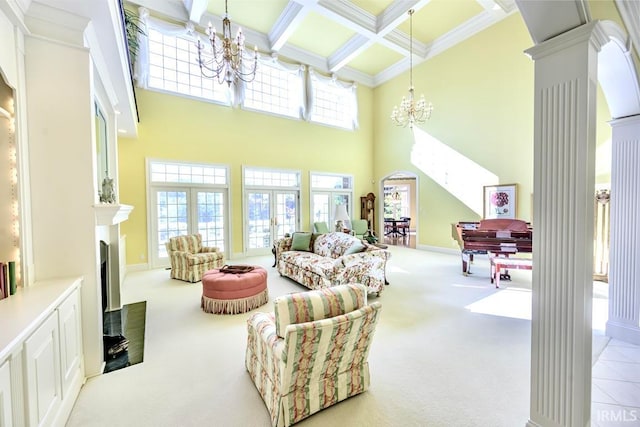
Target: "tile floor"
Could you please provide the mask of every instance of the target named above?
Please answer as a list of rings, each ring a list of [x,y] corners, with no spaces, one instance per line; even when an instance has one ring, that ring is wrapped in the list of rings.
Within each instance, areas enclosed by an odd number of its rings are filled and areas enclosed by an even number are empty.
[[[594,337],[593,344],[593,358],[595,362],[592,369],[592,392],[591,427],[633,427],[640,426],[640,347],[629,343],[614,339],[610,340],[604,334],[608,312],[608,284],[594,281],[593,320]]]
[[[640,346],[635,345],[613,339],[609,341],[592,368],[592,427],[623,427],[640,426]]]

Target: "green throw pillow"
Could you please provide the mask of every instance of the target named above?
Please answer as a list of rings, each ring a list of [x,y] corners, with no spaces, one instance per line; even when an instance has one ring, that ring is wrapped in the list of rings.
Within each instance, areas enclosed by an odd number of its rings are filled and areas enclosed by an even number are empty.
[[[343,255],[346,255],[353,254],[361,252],[365,250],[365,246],[358,242],[353,244],[348,248],[345,251]]]
[[[308,232],[294,232],[292,238],[292,243],[291,250],[304,251],[310,251],[310,245],[311,241],[312,233]]]

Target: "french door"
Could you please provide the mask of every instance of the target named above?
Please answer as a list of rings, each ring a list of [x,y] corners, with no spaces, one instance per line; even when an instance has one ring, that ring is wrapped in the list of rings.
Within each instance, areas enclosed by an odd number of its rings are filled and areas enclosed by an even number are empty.
[[[227,209],[227,189],[213,189],[169,187],[154,187],[151,194],[152,198],[151,205],[155,211],[152,217],[152,224],[150,262],[152,267],[168,266],[169,262],[165,244],[169,238],[180,235],[201,233],[204,246],[216,246],[228,257],[227,250],[228,246]]]
[[[335,229],[335,210],[337,205],[345,205],[348,213],[351,215],[351,193],[314,191],[313,191],[311,196],[312,200],[312,222],[325,222],[331,232]],[[350,226],[350,222],[349,224],[345,224],[345,226]]]
[[[271,250],[274,242],[286,233],[291,234],[298,229],[299,219],[299,192],[292,190],[268,190],[264,189],[256,190],[245,190],[245,216],[244,220],[245,228],[244,232],[246,253],[250,256],[268,254]]]

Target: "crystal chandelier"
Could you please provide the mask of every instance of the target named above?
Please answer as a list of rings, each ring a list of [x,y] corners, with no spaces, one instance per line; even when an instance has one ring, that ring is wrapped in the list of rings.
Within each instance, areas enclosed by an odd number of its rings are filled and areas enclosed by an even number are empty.
[[[432,104],[425,101],[423,94],[417,102],[414,98],[414,91],[412,74],[413,64],[413,52],[412,47],[413,43],[412,28],[412,16],[415,10],[411,9],[408,12],[410,19],[410,48],[409,52],[410,66],[410,80],[409,93],[408,97],[403,97],[399,106],[394,106],[391,116],[392,120],[396,125],[406,127],[408,124],[411,129],[414,123],[423,123],[430,118],[433,108]]]
[[[221,44],[219,38],[216,41],[216,32],[211,23],[209,23],[206,33],[209,39],[211,47],[210,52],[205,51],[205,45],[198,40],[197,44],[198,54],[198,62],[203,76],[210,78],[216,78],[221,85],[225,81],[229,86],[239,80],[246,82],[250,82],[254,80],[257,67],[258,54],[257,47],[254,50],[254,56],[246,54],[244,43],[245,39],[240,28],[234,40],[231,36],[231,23],[228,17],[227,4],[227,0],[225,0],[225,15],[223,21],[223,28]],[[211,59],[203,59],[203,51],[207,54],[211,55]],[[253,62],[252,66],[248,67],[244,65],[244,61]]]

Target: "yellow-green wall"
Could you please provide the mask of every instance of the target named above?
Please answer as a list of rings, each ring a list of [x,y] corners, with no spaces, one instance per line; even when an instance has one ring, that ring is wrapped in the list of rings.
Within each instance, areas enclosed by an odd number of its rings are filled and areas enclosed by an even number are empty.
[[[309,171],[348,174],[354,175],[354,216],[359,217],[359,197],[372,191],[372,89],[360,86],[358,90],[360,127],[355,132],[238,109],[147,90],[136,90],[140,120],[137,139],[120,138],[118,146],[120,202],[135,206],[130,219],[122,224],[121,233],[127,235],[127,264],[147,263],[147,227],[145,158],[167,159],[228,165],[230,169],[231,236],[231,253],[243,253],[242,190],[241,174],[243,166],[278,168],[302,171],[301,214],[301,229],[310,229],[309,206]]]
[[[417,210],[418,244],[448,248],[456,247],[450,236],[450,224],[463,220],[478,220],[479,216],[413,165],[409,158],[413,144],[412,130],[392,125],[389,116],[391,110],[407,92],[408,72],[372,90],[362,86],[358,87],[360,129],[353,132],[241,110],[152,91],[136,90],[140,115],[139,138],[119,140],[119,170],[120,202],[136,206],[128,222],[123,223],[122,233],[127,235],[127,264],[139,264],[147,261],[147,230],[145,158],[171,159],[229,165],[231,172],[231,207],[232,253],[243,252],[241,180],[242,165],[300,170],[302,174],[301,224],[303,229],[309,229],[309,170],[352,174],[355,178],[355,200],[371,191],[379,198],[380,180],[394,172],[407,171],[418,175],[419,205]],[[498,176],[500,184],[518,183],[518,217],[531,221],[533,182],[533,143],[534,63],[523,51],[534,45],[520,15],[515,14],[414,68],[414,82],[417,95],[423,93],[434,105],[433,117],[419,128]],[[610,139],[609,114],[601,89],[598,93],[597,141],[599,145]],[[483,187],[470,175],[469,186],[476,186],[480,195]],[[598,182],[608,182],[610,173],[598,175]],[[359,216],[358,203],[354,203],[354,218]]]
[[[526,220],[531,220],[533,183],[533,146],[534,62],[523,52],[533,45],[521,15],[516,14],[414,68],[414,84],[417,96],[422,94],[435,105],[432,117],[419,128],[497,176],[501,184],[518,183],[517,217]],[[413,165],[410,158],[414,142],[411,129],[394,126],[388,118],[391,110],[407,92],[409,77],[407,73],[374,89],[374,176],[377,181],[395,171],[409,171],[418,175],[419,201],[418,245],[424,245],[451,248],[455,246],[451,236],[451,222],[479,220],[480,216]],[[598,143],[604,142],[610,133],[606,120],[610,119],[604,100],[600,95],[598,119]],[[477,177],[468,176],[468,186],[482,195],[483,185]]]

